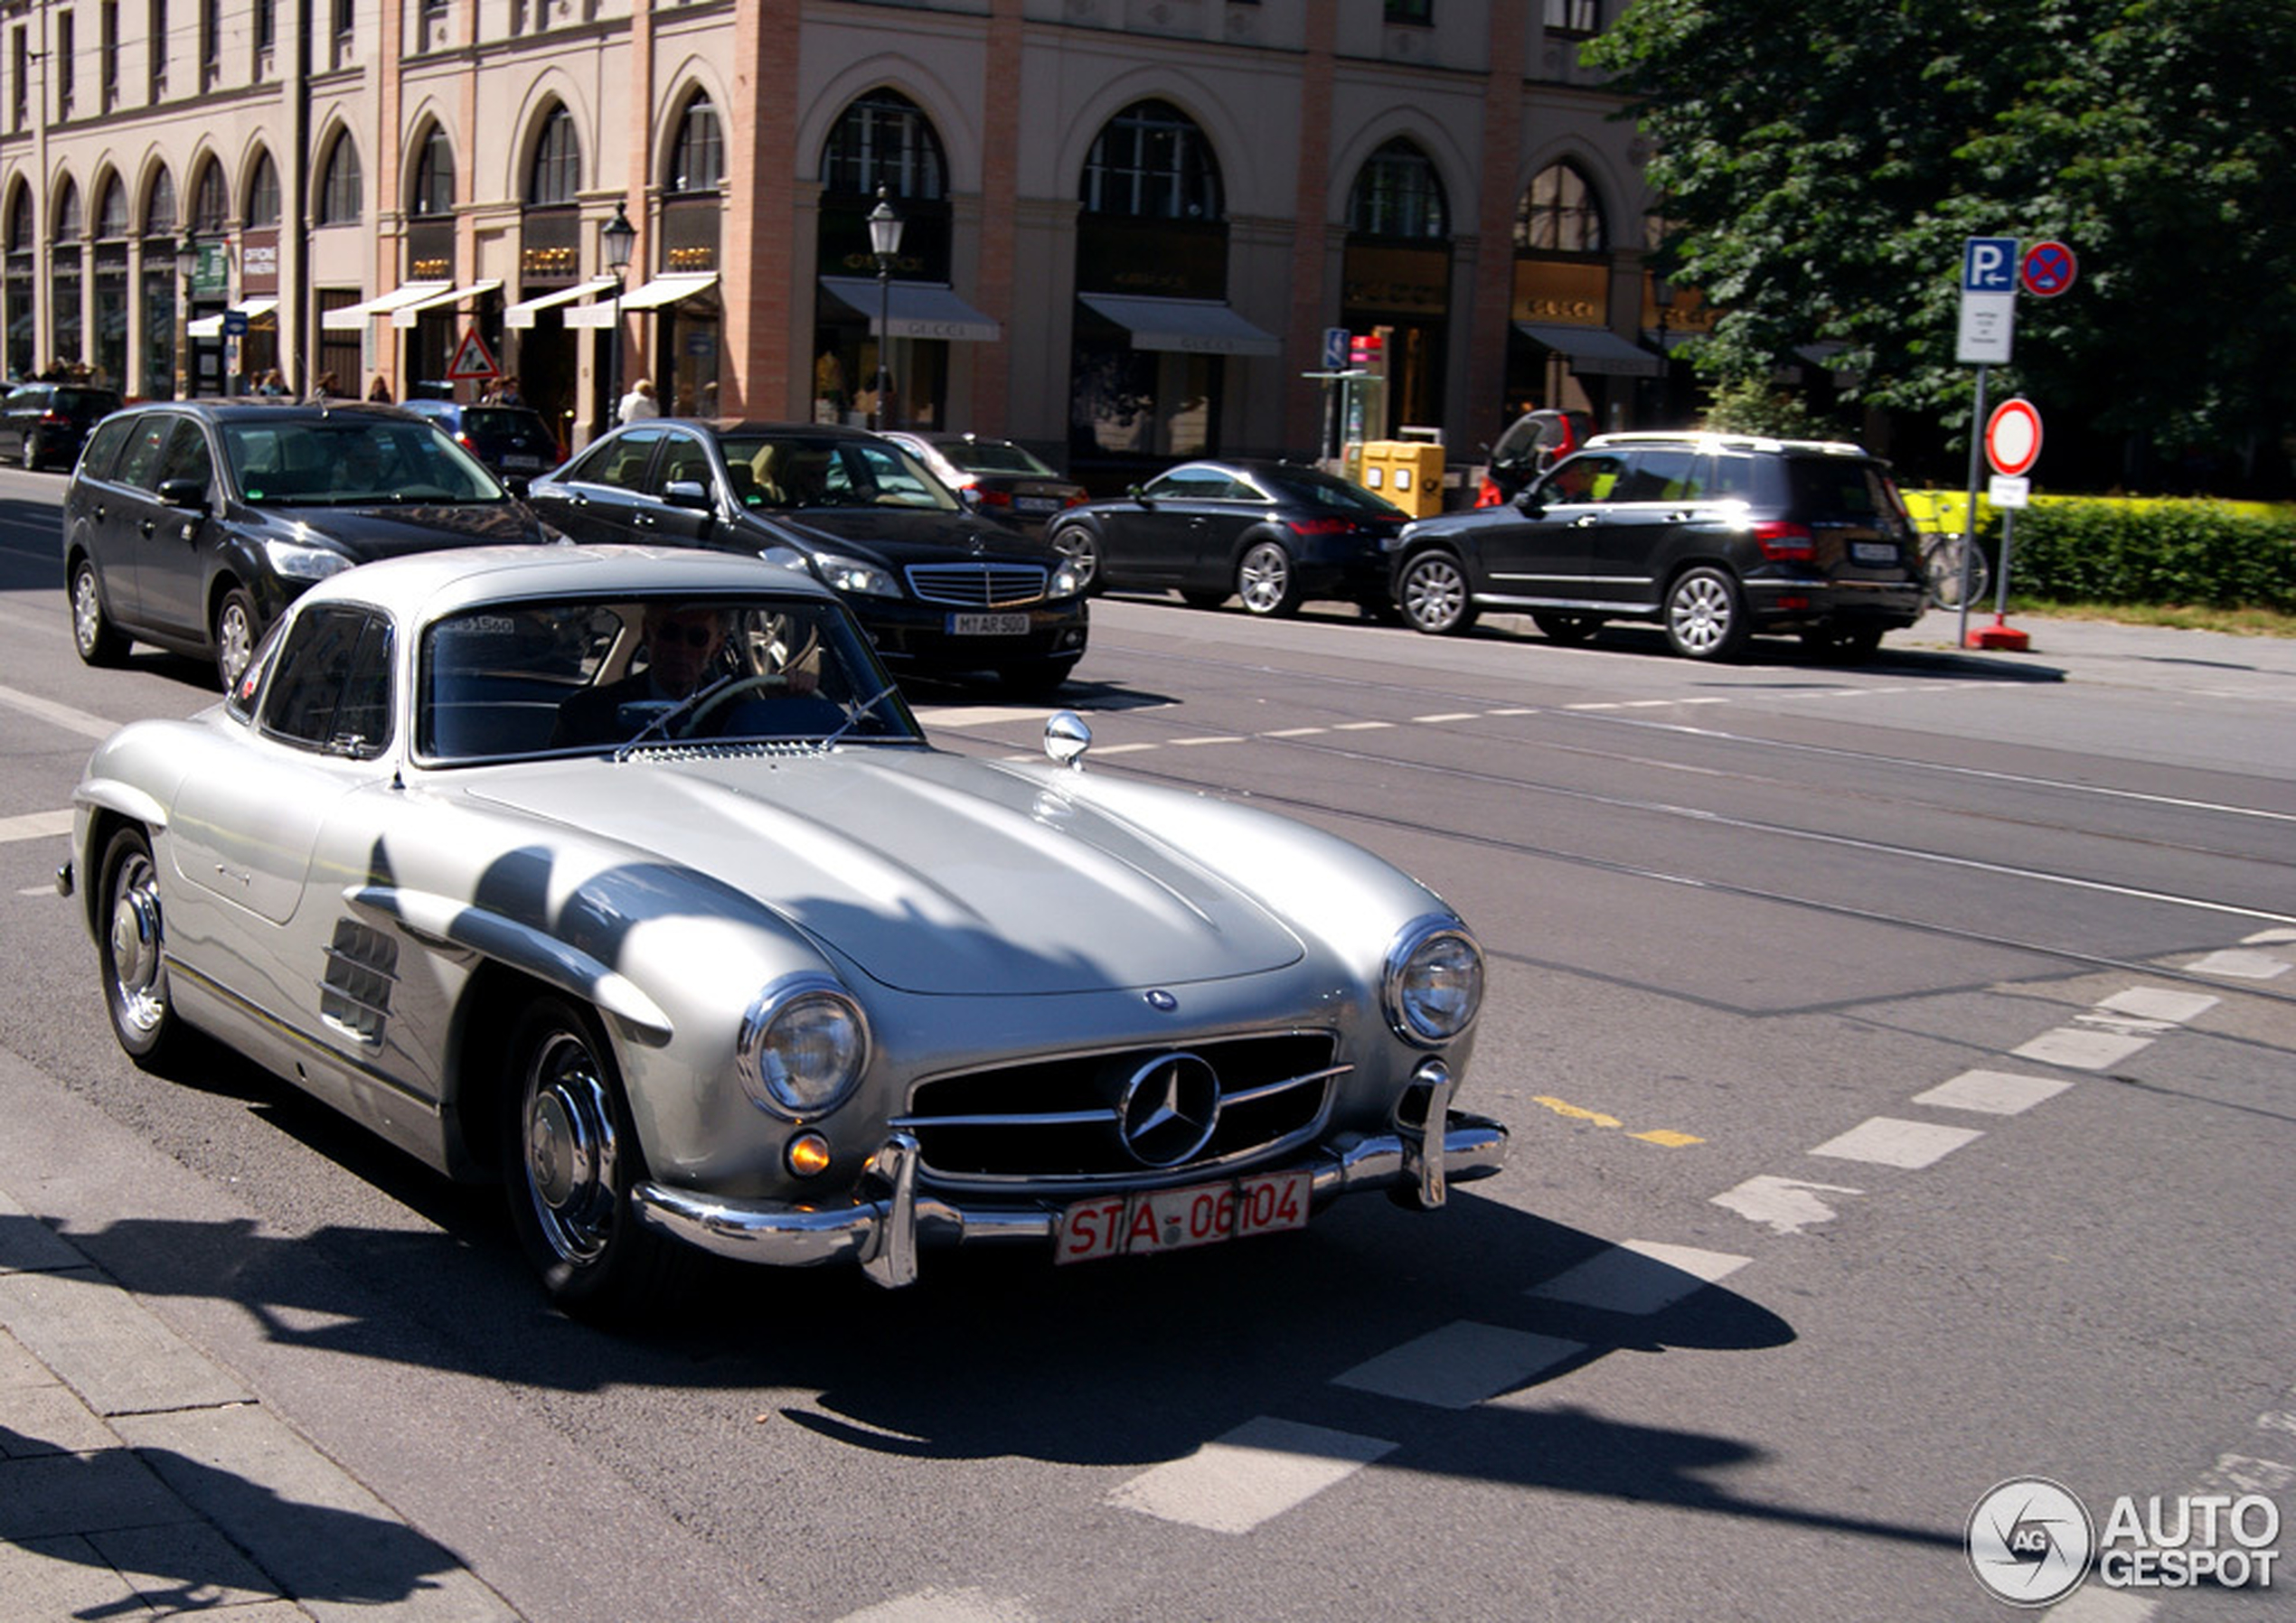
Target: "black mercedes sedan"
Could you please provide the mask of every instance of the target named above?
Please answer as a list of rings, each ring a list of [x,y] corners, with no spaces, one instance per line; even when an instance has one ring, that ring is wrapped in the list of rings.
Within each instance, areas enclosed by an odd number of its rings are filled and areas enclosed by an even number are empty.
[[[1190,606],[1217,607],[1232,595],[1254,615],[1289,615],[1308,599],[1347,599],[1376,616],[1390,615],[1386,547],[1407,520],[1403,511],[1361,487],[1308,465],[1272,460],[1226,459],[1184,463],[1163,472],[1124,498],[1087,503],[1058,516],[1048,530],[1047,541],[1074,562],[1091,589],[1175,589]]]
[[[541,520],[577,541],[699,546],[759,555],[809,573],[845,598],[895,676],[990,673],[1009,691],[1033,697],[1050,693],[1066,680],[1087,649],[1087,613],[1081,576],[1065,558],[971,511],[909,450],[877,434],[836,426],[655,417],[624,425],[528,489],[527,499]]]
[[[244,399],[157,403],[112,415],[97,427],[67,485],[63,505],[62,558],[78,655],[89,664],[117,663],[136,639],[213,661],[226,691],[235,683],[264,631],[312,583],[362,562],[434,549],[554,539],[477,460],[432,424],[399,408],[343,401]]]

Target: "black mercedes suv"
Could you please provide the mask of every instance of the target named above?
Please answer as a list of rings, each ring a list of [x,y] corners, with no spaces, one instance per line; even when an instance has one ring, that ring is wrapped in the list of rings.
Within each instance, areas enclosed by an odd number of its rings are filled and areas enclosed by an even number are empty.
[[[1525,613],[1553,641],[1583,642],[1611,619],[1660,622],[1677,652],[1700,661],[1734,658],[1753,633],[1793,633],[1829,656],[1854,660],[1870,655],[1886,631],[1913,624],[1922,611],[1919,539],[1884,462],[1854,445],[1717,434],[1629,433],[1598,436],[1502,505],[1414,521],[1391,541],[1393,598],[1410,624],[1431,634],[1465,631],[1482,611]]]

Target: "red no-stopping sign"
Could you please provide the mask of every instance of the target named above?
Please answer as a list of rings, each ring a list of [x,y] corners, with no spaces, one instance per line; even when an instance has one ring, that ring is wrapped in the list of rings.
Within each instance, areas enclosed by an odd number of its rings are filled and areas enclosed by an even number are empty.
[[[2037,459],[2043,438],[2042,421],[2037,408],[2022,398],[2011,398],[1996,408],[1989,417],[1984,434],[1984,447],[1989,463],[1996,474],[2012,477],[2025,475]]]
[[[2077,261],[2072,250],[2063,242],[2048,239],[2033,244],[2023,256],[2019,269],[2019,281],[2027,291],[2041,297],[2053,297],[2071,288],[2077,275]]]

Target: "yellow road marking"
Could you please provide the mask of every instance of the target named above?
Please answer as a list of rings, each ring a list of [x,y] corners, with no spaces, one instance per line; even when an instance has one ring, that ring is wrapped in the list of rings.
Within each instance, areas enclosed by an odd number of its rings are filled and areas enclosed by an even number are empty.
[[[1536,1096],[1533,1102],[1561,1116],[1604,1129],[1622,1129],[1624,1124],[1617,1117],[1574,1104],[1554,1096]],[[1672,1130],[1659,1129],[1626,1134],[1631,1138],[1668,1148],[1678,1148],[1704,1142],[1703,1138]]]

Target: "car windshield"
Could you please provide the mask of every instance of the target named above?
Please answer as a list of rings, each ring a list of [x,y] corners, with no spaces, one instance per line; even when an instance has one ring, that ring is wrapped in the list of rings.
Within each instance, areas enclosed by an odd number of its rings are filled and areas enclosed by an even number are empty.
[[[720,436],[720,446],[746,505],[773,509],[887,507],[951,512],[961,511],[960,503],[908,451],[889,442],[823,435],[728,433]]]
[[[250,420],[224,420],[219,427],[234,481],[248,501],[256,504],[296,506],[476,502],[506,500],[504,490],[481,464],[428,421],[377,414],[340,413],[306,418],[268,415]]]
[[[750,595],[706,597],[615,597],[494,605],[441,618],[424,632],[419,653],[416,748],[420,756],[444,764],[574,754],[641,755],[660,746],[921,743],[919,727],[845,610],[832,601]]]
[[[958,440],[938,442],[937,448],[952,465],[965,472],[975,474],[1011,474],[1041,477],[1058,477],[1054,470],[1022,447],[1012,442]]]
[[[1280,496],[1313,506],[1335,509],[1363,515],[1400,520],[1407,516],[1402,510],[1372,493],[1349,482],[1317,472],[1302,469],[1262,475],[1262,480]]]

